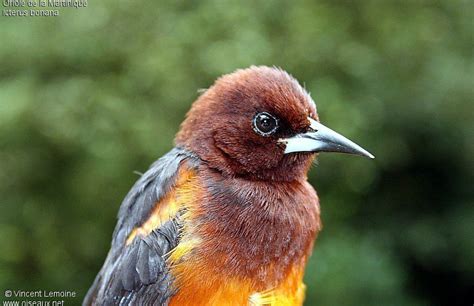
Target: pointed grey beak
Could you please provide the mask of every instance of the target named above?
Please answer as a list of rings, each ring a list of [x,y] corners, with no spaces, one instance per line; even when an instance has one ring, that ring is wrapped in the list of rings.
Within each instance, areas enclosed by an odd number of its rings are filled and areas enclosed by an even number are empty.
[[[309,118],[311,131],[294,136],[290,138],[282,139],[279,141],[287,145],[284,152],[286,154],[296,152],[337,152],[364,156],[372,159],[375,158],[372,154],[350,140],[325,126],[311,118]]]

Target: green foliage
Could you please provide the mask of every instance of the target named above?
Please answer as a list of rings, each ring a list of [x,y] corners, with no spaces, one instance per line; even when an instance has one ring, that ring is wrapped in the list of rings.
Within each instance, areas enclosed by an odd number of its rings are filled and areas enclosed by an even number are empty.
[[[353,157],[324,154],[309,175],[320,196],[324,228],[318,240],[306,274],[308,305],[459,305],[472,302],[469,286],[473,281],[473,155],[473,17],[474,7],[472,1],[296,1],[236,2],[212,0],[196,2],[144,1],[91,1],[85,9],[62,9],[60,17],[0,17],[0,296],[4,289],[31,289],[76,290],[82,298],[106,256],[119,203],[138,176],[133,171],[144,172],[149,164],[172,147],[173,136],[199,89],[209,87],[218,75],[254,64],[276,65],[284,68],[305,84],[317,103],[321,119],[327,125],[361,144],[376,155],[375,161]]]

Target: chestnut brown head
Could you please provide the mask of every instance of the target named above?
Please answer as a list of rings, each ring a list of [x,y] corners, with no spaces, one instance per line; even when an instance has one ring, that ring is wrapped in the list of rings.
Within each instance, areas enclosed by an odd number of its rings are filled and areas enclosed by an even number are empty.
[[[315,105],[312,99],[293,77],[281,69],[262,66],[254,66],[220,77],[214,85],[204,92],[192,106],[176,137],[176,144],[193,152],[211,167],[229,176],[240,176],[252,179],[263,179],[279,181],[288,181],[304,178],[316,152],[325,151],[333,151],[357,154],[371,157],[370,153],[319,123]]]

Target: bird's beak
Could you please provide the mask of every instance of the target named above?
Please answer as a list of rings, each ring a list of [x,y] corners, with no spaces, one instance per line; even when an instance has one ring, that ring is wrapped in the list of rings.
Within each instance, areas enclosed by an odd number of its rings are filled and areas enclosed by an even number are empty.
[[[296,152],[336,152],[352,154],[363,156],[373,159],[375,157],[370,153],[350,140],[325,126],[311,118],[307,118],[310,122],[310,131],[300,134],[298,134],[290,138],[283,139],[279,140],[286,145],[284,153],[286,154]]]

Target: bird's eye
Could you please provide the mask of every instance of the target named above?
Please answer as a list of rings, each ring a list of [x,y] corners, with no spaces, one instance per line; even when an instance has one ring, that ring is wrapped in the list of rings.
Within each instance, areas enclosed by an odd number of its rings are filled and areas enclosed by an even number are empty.
[[[278,128],[278,119],[273,116],[270,114],[265,112],[261,112],[261,113],[256,114],[253,120],[253,127],[255,131],[259,134],[263,136],[268,136],[274,133]]]

